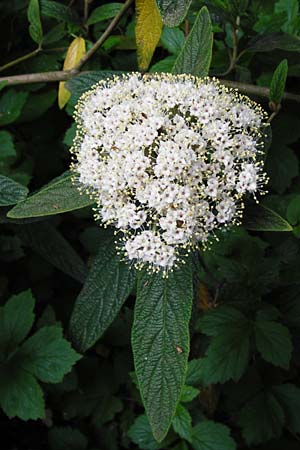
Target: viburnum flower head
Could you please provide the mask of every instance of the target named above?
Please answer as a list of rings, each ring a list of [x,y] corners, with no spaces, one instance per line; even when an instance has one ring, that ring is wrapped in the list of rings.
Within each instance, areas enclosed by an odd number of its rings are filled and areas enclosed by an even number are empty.
[[[261,107],[247,98],[209,78],[201,79],[186,75],[157,74],[145,75],[134,73],[100,82],[82,96],[76,108],[77,132],[73,148],[74,160],[72,165],[79,188],[88,192],[96,202],[95,215],[105,225],[112,224],[121,234],[120,242],[127,258],[139,267],[145,264],[154,269],[167,271],[189,250],[199,245],[205,245],[219,228],[238,222],[241,217],[244,194],[254,194],[266,184],[266,177],[262,169],[262,143],[266,125],[266,116]]]

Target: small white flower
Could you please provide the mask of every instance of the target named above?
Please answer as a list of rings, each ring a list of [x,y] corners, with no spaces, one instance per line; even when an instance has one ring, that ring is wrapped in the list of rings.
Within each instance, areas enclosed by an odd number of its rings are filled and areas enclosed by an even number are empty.
[[[76,160],[71,168],[78,174],[77,178],[81,189],[86,189],[96,202],[96,216],[105,224],[111,224],[123,233],[124,249],[129,260],[133,260],[139,265],[144,263],[156,268],[171,269],[183,249],[188,250],[214,236],[215,230],[225,225],[238,222],[243,205],[242,198],[246,193],[254,193],[267,182],[260,159],[261,140],[266,124],[266,116],[257,104],[225,87],[215,80],[197,78],[185,75],[155,74],[147,75],[131,74],[109,80],[101,81],[80,99],[75,116],[78,126],[73,152]]]

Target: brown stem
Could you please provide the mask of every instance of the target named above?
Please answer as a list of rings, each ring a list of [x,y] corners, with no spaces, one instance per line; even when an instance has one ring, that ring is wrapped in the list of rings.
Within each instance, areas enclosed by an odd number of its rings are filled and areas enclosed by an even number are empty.
[[[5,70],[17,64],[33,57],[38,54],[41,50],[41,47],[39,47],[33,51],[18,58],[12,61],[11,61],[4,65],[0,67],[0,72]]]
[[[133,2],[133,0],[126,0],[122,8],[119,12],[113,19],[105,31],[87,53],[86,52],[75,67],[75,70],[79,70],[98,49],[103,44],[117,24],[123,15],[129,7]]]
[[[89,73],[87,72],[81,72],[75,69],[67,71],[58,71],[38,73],[18,75],[5,77],[0,77],[0,82],[7,81],[8,86],[17,85],[45,82],[51,82],[66,81],[79,74],[80,73]],[[269,98],[269,88],[254,85],[235,81],[228,80],[224,80],[220,79],[219,81],[223,84],[231,88],[237,89],[241,92],[250,95],[254,95],[260,97]],[[300,103],[300,95],[291,93],[285,92],[282,99],[293,101]]]

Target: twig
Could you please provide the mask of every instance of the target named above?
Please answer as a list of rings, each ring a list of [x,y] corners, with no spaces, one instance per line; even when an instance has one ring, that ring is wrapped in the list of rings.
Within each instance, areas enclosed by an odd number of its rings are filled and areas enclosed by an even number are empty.
[[[80,72],[74,69],[69,71],[58,71],[38,73],[26,74],[12,76],[4,77],[0,77],[0,83],[7,80],[7,85],[18,85],[34,83],[47,82],[67,81],[68,80],[76,75]]]
[[[126,11],[133,2],[133,0],[126,0],[122,8],[119,12],[113,19],[105,31],[87,53],[85,53],[78,63],[75,68],[75,70],[80,70],[81,68],[88,60],[98,49],[104,42],[118,23],[121,18]]]
[[[17,75],[5,77],[0,77],[0,82],[7,81],[8,86],[17,85],[45,82],[51,82],[66,81],[72,78],[80,73],[87,73],[89,71],[81,72],[77,69],[73,69],[69,71],[58,71],[38,73]],[[237,89],[241,92],[250,95],[256,95],[254,96],[269,98],[269,88],[254,85],[235,81],[228,80],[224,80],[220,79],[219,81],[223,84],[227,86],[232,88]],[[300,103],[300,95],[291,93],[285,92],[283,96],[283,100],[288,100]]]
[[[41,49],[40,45],[38,48],[33,51],[18,58],[12,61],[11,61],[4,65],[0,67],[0,72],[5,70],[21,62],[31,58],[38,54],[41,50]]]
[[[237,81],[225,80],[220,79],[219,81],[223,84],[231,88],[233,88],[237,89],[241,92],[249,95],[253,95],[261,97],[269,98],[269,95],[270,89],[267,87],[258,86],[246,83],[238,82]],[[285,92],[283,96],[284,101],[285,100],[289,100],[294,101],[300,103],[300,95],[291,93]]]
[[[84,23],[86,24],[88,18],[89,8],[89,0],[84,0]]]
[[[238,55],[238,31],[240,23],[240,17],[238,15],[235,25],[232,26],[232,35],[233,45],[232,54],[231,52],[229,53],[230,63],[228,69],[224,72],[219,75],[221,76],[225,76],[229,74],[235,67],[236,63],[240,57],[240,55]]]

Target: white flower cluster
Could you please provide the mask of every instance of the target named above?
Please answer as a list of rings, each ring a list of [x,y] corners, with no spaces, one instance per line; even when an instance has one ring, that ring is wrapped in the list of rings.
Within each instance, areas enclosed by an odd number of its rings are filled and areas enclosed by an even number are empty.
[[[148,263],[152,268],[170,269],[182,252],[208,240],[219,227],[238,222],[243,207],[242,198],[246,193],[254,193],[267,182],[260,159],[262,138],[266,124],[266,116],[258,105],[233,90],[229,90],[214,80],[197,78],[185,75],[156,74],[150,75],[132,74],[110,80],[101,81],[80,99],[75,116],[78,125],[78,129],[73,150],[75,158],[72,168],[76,172],[80,187],[88,191],[97,203],[96,218],[101,219],[104,224],[111,224],[122,232],[126,256],[138,264]]]

